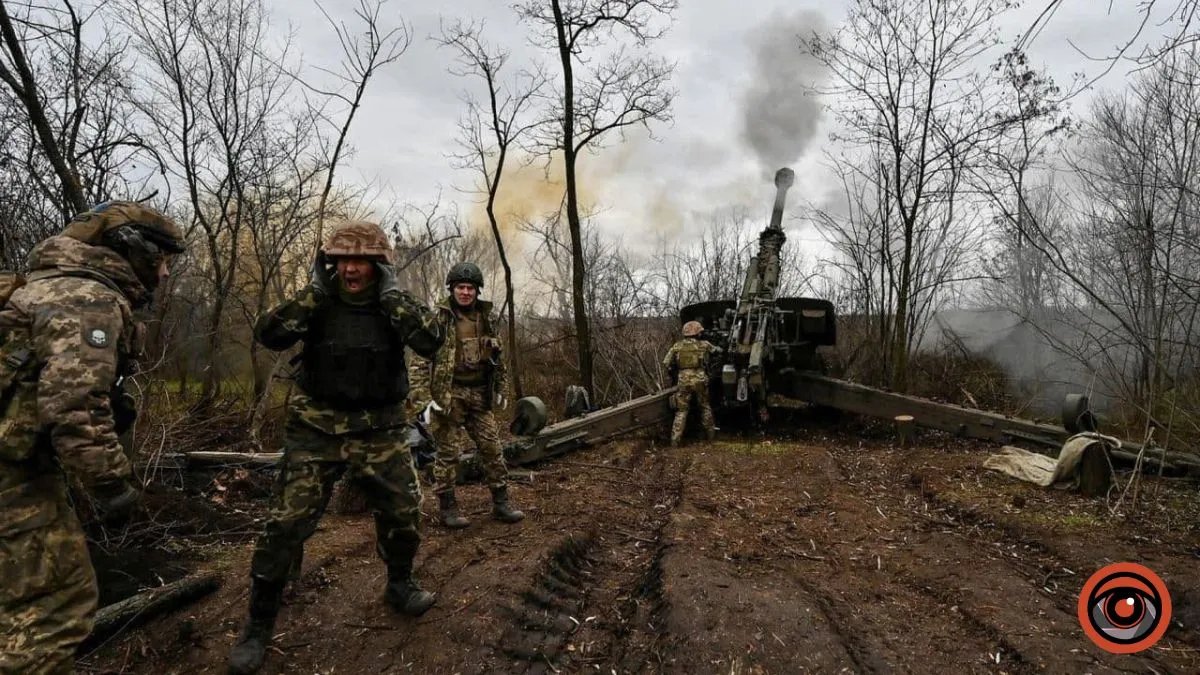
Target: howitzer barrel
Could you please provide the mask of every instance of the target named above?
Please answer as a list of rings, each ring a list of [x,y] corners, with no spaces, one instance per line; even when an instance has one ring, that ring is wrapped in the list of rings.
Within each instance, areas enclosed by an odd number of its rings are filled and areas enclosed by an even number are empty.
[[[794,171],[789,168],[785,167],[778,170],[774,180],[777,190],[772,212],[769,229],[776,230],[782,230],[782,219],[786,196],[787,191],[793,186],[795,179]]]

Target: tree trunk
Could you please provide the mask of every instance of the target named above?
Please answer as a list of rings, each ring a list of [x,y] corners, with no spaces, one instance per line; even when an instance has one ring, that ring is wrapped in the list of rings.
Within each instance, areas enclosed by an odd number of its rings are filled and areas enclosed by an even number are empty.
[[[908,359],[908,328],[911,299],[912,253],[913,227],[911,223],[905,222],[904,250],[901,262],[900,284],[897,299],[897,308],[895,322],[893,328],[893,369],[891,386],[893,390],[903,393],[907,391]]]
[[[208,347],[208,364],[203,381],[199,405],[200,409],[207,409],[215,400],[219,393],[220,385],[220,374],[217,366],[220,361],[219,356],[222,341],[220,333],[224,303],[224,294],[221,289],[218,289],[209,326]]]
[[[566,188],[566,208],[571,240],[572,262],[572,300],[581,385],[588,391],[590,401],[596,402],[595,396],[590,329],[588,320],[585,293],[585,263],[577,194],[573,74],[570,50],[559,0],[552,0],[552,7],[555,18],[560,57],[564,78],[563,100],[564,104],[562,145]]]
[[[516,317],[512,271],[494,210],[494,205],[501,178],[506,152],[502,147],[500,151],[493,183],[489,195],[486,210],[494,237],[505,278],[505,294],[508,320],[506,341],[512,385],[515,398],[523,397],[519,351],[516,342]]]

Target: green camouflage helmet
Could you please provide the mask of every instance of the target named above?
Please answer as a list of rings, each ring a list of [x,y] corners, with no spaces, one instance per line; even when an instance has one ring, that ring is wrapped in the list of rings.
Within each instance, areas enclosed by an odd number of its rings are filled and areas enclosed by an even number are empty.
[[[451,288],[456,284],[465,282],[473,284],[479,289],[484,288],[484,282],[483,275],[480,269],[476,264],[469,262],[460,262],[451,267],[446,279],[446,285]]]
[[[109,201],[98,204],[88,211],[76,215],[61,234],[92,245],[104,245],[104,235],[126,226],[131,226],[165,253],[178,254],[185,250],[185,239],[181,228],[170,218],[154,209],[135,202],[123,201]]]

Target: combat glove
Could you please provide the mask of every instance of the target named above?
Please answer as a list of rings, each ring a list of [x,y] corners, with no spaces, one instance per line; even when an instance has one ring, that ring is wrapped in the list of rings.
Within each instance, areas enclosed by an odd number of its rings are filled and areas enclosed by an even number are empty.
[[[431,400],[425,407],[419,416],[419,421],[427,427],[431,424],[432,413],[433,411],[442,412],[443,408],[439,406],[436,402]]]
[[[498,391],[495,393],[494,400],[494,406],[501,410],[507,410],[508,406],[508,400],[504,393]]]
[[[117,479],[96,484],[92,491],[96,502],[98,515],[101,522],[106,525],[119,525],[128,521],[135,511],[140,501],[140,494],[127,479]]]
[[[311,272],[310,282],[307,290],[312,297],[315,304],[319,305],[332,298],[335,294],[334,284],[328,268],[328,260],[324,252],[320,251],[316,255]]]
[[[428,312],[427,308],[420,305],[402,286],[399,275],[393,265],[384,263],[375,263],[378,271],[378,283],[381,305],[390,313],[394,313],[398,309],[419,316]]]
[[[133,426],[138,416],[137,403],[135,398],[128,391],[120,390],[112,396],[111,401],[115,429],[118,435],[122,434]]]

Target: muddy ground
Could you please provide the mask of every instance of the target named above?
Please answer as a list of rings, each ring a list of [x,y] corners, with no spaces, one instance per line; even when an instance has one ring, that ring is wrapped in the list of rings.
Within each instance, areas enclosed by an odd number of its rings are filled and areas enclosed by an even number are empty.
[[[791,438],[733,437],[672,450],[647,437],[591,449],[541,467],[512,492],[529,517],[517,527],[489,521],[485,489],[474,485],[459,491],[471,528],[452,534],[432,524],[436,504],[427,498],[425,538],[417,569],[424,586],[439,593],[436,606],[418,620],[394,616],[379,602],[384,569],[375,556],[370,517],[328,515],[306,551],[304,576],[291,587],[264,672],[330,673],[431,672],[930,673],[1200,673],[1200,498],[1195,481],[1146,479],[1133,515],[1113,517],[1108,503],[1022,484],[979,467],[991,447],[928,433],[902,449],[887,435],[813,427]],[[205,544],[196,567],[220,570],[227,580],[220,591],[195,605],[106,643],[82,659],[81,671],[151,673],[221,672],[245,609],[250,542],[243,538],[227,545]],[[1084,638],[1076,618],[1077,594],[1089,574],[1108,562],[1142,561],[1161,575],[1175,599],[1175,620],[1157,647],[1132,657],[1106,654]]]

